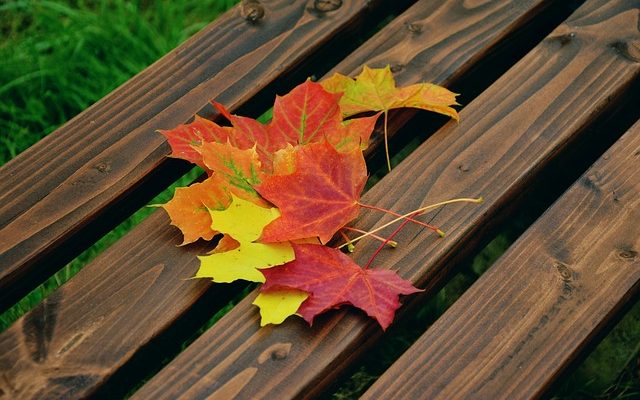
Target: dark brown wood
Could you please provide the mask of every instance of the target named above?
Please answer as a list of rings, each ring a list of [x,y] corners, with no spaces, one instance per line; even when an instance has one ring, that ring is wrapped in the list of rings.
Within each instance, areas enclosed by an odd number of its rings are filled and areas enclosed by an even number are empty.
[[[379,68],[390,65],[397,83],[406,84],[428,80],[447,86],[474,67],[481,58],[486,57],[487,52],[477,52],[480,47],[488,46],[495,48],[505,37],[496,33],[500,31],[513,32],[521,27],[528,21],[539,16],[542,10],[552,5],[552,1],[504,2],[496,1],[480,2],[476,3],[459,1],[447,2],[436,1],[428,2],[421,1],[402,14],[392,20],[388,25],[332,69],[328,76],[335,72],[354,75],[360,72],[364,64]]]
[[[627,133],[526,232],[493,267],[474,284],[363,396],[367,399],[391,398],[398,399],[513,399],[538,398],[560,373],[611,318],[640,288],[640,138],[640,121]]]
[[[166,166],[169,149],[163,137],[155,130],[171,128],[188,120],[213,98],[234,109],[277,80],[285,80],[296,67],[331,39],[350,30],[383,1],[343,0],[330,11],[320,11],[321,3],[268,0],[239,6],[222,16],[188,41],[59,129],[2,167],[0,183],[0,312],[45,279],[71,257],[88,245],[85,235],[95,236],[116,225],[115,218],[125,218],[120,209],[132,191],[145,187],[156,190],[176,179],[175,173],[162,172],[161,167]],[[263,10],[261,18],[249,22],[247,10],[248,5]]]
[[[521,33],[530,20],[537,19],[534,25],[538,29],[547,22],[541,19],[550,19],[545,12],[561,15],[566,12],[558,2],[548,1],[505,2],[495,1],[480,3],[459,2],[420,1],[406,12],[393,19],[388,25],[332,69],[327,76],[335,72],[355,76],[361,71],[363,65],[380,68],[390,65],[398,85],[429,81],[448,87],[459,84],[466,74],[483,62],[505,42],[505,35],[499,32],[508,32],[510,37]],[[415,110],[405,109],[391,112],[389,122],[389,134],[390,138],[417,114]],[[371,137],[367,153],[375,153],[383,144],[384,137],[381,129],[377,129]],[[493,50],[479,51],[483,46]],[[513,45],[510,53],[518,53]],[[511,44],[516,39],[509,38]],[[559,19],[553,26],[563,20]]]
[[[24,398],[46,392],[63,395],[70,393],[81,395],[93,392],[157,337],[161,335],[200,300],[210,285],[205,281],[181,280],[193,275],[197,268],[196,255],[205,251],[203,246],[174,247],[180,241],[178,232],[172,228],[163,212],[157,212],[128,235],[85,268],[46,302],[0,335],[0,369],[10,371],[0,383],[0,390],[12,394],[17,387]],[[483,55],[491,52],[499,41],[508,37],[525,22],[540,12],[542,2],[520,2],[518,7],[505,7],[501,1],[467,8],[464,2],[444,1],[435,9],[432,1],[425,0],[409,11],[415,21],[451,30],[448,35],[431,39],[426,35],[403,50],[415,55],[428,48],[432,57],[440,59],[453,52],[466,55],[449,68],[450,74],[457,75],[458,68],[471,68]],[[394,24],[385,29],[379,36],[393,37],[411,34],[404,24]],[[214,288],[218,303],[229,299],[222,291],[227,286],[221,285]],[[416,77],[412,69],[421,70],[421,64],[408,64],[404,77]],[[476,28],[463,27],[483,25],[483,33],[479,34]],[[362,51],[353,55],[365,63]],[[427,80],[437,80],[427,72],[422,77]],[[217,308],[215,303],[207,306],[213,311]],[[436,79],[449,79],[446,74]],[[457,11],[446,12],[451,7]]]
[[[584,129],[640,74],[640,66],[635,51],[639,39],[637,1],[594,0],[587,3],[493,85],[462,111],[460,124],[450,123],[432,136],[365,196],[364,202],[405,212],[448,198],[485,196],[485,204],[447,206],[433,220],[449,234],[440,240],[415,226],[408,226],[397,238],[399,248],[381,253],[375,265],[397,269],[400,274],[430,292],[447,273],[449,261],[472,250],[477,239],[497,219],[505,216],[504,211],[548,162],[576,139]],[[239,304],[137,392],[133,398],[223,398],[232,394],[238,398],[286,398],[311,397],[321,391],[380,335],[380,328],[354,311],[331,312],[319,318],[311,329],[296,317],[279,326],[259,329],[257,310],[251,306],[254,293]],[[368,212],[355,225],[366,230],[381,223],[381,216]],[[377,243],[362,243],[356,251],[355,260],[364,262],[376,247]]]

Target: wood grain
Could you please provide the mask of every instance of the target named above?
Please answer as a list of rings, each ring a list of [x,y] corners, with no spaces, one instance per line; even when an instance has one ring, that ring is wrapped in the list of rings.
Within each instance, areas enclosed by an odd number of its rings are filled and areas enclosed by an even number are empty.
[[[286,80],[291,71],[330,40],[348,31],[382,5],[383,1],[347,0],[336,3],[333,10],[320,11],[321,2],[269,0],[242,4],[222,16],[191,39],[0,169],[0,312],[41,282],[87,245],[85,238],[88,232],[95,236],[116,225],[113,215],[124,220],[119,210],[132,191],[167,186],[176,175],[157,171],[171,162],[166,159],[170,147],[156,130],[170,128],[189,119],[213,98],[231,108],[237,108],[276,80]],[[253,22],[247,20],[247,6],[263,9],[263,17]]]
[[[130,362],[133,357],[157,338],[200,301],[210,285],[205,281],[180,280],[194,274],[197,268],[196,256],[205,250],[202,246],[174,247],[180,241],[178,232],[172,227],[163,212],[157,212],[85,268],[46,303],[0,335],[0,370],[8,372],[0,383],[3,392],[28,398],[47,392],[63,395],[70,393],[85,395],[109,384],[108,379]],[[412,40],[404,50],[412,54],[428,48],[432,57],[439,58],[450,52],[459,52],[466,55],[449,72],[456,75],[459,68],[472,68],[474,64],[516,29],[539,12],[541,2],[521,2],[518,7],[505,8],[502,2],[483,3],[477,6],[465,6],[465,2],[442,1],[438,7],[440,18],[432,18],[433,2],[424,0],[414,7],[403,18],[415,16],[414,21],[427,21],[445,31],[450,28],[450,34],[436,38],[445,42],[440,45],[426,36],[419,40]],[[414,35],[402,24],[386,28],[379,36],[385,37]],[[209,293],[220,303],[231,298],[222,292],[226,286],[215,286]],[[413,69],[420,70],[421,64],[409,64],[403,76],[414,76]],[[468,25],[482,25],[487,30],[481,35],[474,29],[464,29]],[[427,80],[436,80],[428,72],[419,74]],[[362,53],[356,52],[353,56],[364,62]],[[458,11],[445,12],[449,6]],[[216,304],[210,304],[210,310],[216,310]],[[470,34],[467,41],[461,37]]]
[[[402,399],[514,399],[537,398],[598,332],[624,303],[638,293],[640,286],[640,175],[640,122],[633,127],[520,238],[499,261],[468,290],[363,396],[368,399],[387,398]]]
[[[450,260],[473,249],[477,237],[495,221],[551,159],[572,143],[580,134],[640,73],[640,64],[635,56],[640,40],[638,29],[638,2],[595,0],[587,3],[507,73],[462,111],[460,124],[451,123],[432,136],[365,196],[364,202],[405,212],[447,198],[484,196],[486,200],[481,206],[461,205],[446,207],[433,220],[449,234],[441,241],[414,226],[408,226],[396,239],[401,245],[392,251],[383,252],[375,266],[391,267],[429,292],[445,274]],[[373,343],[381,331],[375,324],[354,311],[331,312],[319,318],[310,329],[299,319],[292,319],[277,327],[259,328],[257,312],[251,305],[255,292],[240,303],[135,394],[134,398],[204,398],[234,389],[237,398],[285,398],[312,397],[333,381],[338,374]],[[367,213],[355,225],[365,230],[380,224],[380,215]],[[364,242],[356,251],[355,259],[363,263],[378,245]],[[235,379],[239,375],[252,377],[246,380]]]
[[[510,38],[522,33],[531,20],[535,20],[534,26],[539,30],[552,19],[568,12],[558,2],[546,1],[504,2],[497,1],[477,2],[460,1],[448,2],[433,1],[429,2],[420,1],[406,12],[393,19],[388,25],[332,69],[327,76],[335,72],[355,76],[361,71],[363,65],[378,68],[390,66],[397,84],[402,85],[428,81],[447,87],[455,86],[472,70],[491,56],[492,52],[504,45],[507,31],[510,45],[524,38]],[[393,110],[389,118],[389,138],[393,135],[418,113],[412,109]],[[384,139],[382,129],[375,129],[367,153],[374,153],[382,146]],[[518,53],[512,46],[509,53]],[[478,51],[483,48],[494,49],[487,51]],[[546,14],[555,14],[551,19]],[[563,21],[558,19],[554,26]]]

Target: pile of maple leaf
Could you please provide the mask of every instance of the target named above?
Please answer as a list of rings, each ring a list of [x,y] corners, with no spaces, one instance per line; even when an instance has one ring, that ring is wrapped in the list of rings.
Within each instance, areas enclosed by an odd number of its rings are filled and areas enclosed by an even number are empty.
[[[284,96],[276,98],[271,122],[263,124],[253,119],[232,114],[219,103],[212,103],[232,126],[221,126],[197,115],[192,123],[161,132],[167,139],[172,149],[171,156],[189,161],[203,168],[209,174],[206,180],[176,190],[173,199],[162,206],[170,216],[172,224],[182,231],[185,245],[198,240],[219,240],[213,252],[198,257],[201,264],[195,277],[211,279],[215,282],[231,282],[238,279],[263,283],[254,303],[260,308],[261,324],[280,323],[290,315],[298,314],[311,324],[317,315],[345,304],[351,304],[376,319],[384,330],[390,324],[399,305],[399,296],[420,291],[391,270],[362,268],[338,248],[326,246],[333,237],[357,216],[362,206],[359,199],[368,176],[363,153],[380,114],[384,115],[385,131],[388,111],[395,108],[412,107],[435,111],[457,119],[455,94],[437,85],[423,83],[397,88],[389,68],[375,69],[365,68],[355,79],[339,74],[317,83],[308,80]]]

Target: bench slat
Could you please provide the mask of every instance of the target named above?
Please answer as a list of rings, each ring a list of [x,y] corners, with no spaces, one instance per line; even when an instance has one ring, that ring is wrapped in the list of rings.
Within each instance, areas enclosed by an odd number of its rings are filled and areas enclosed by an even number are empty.
[[[479,206],[447,206],[433,220],[449,234],[442,240],[434,239],[418,227],[409,226],[395,239],[401,244],[392,251],[383,252],[376,265],[395,268],[404,277],[431,291],[447,273],[449,262],[472,251],[477,237],[503,216],[518,195],[549,161],[577,138],[580,134],[640,74],[640,62],[618,50],[640,39],[637,29],[637,2],[594,0],[587,3],[507,73],[462,111],[460,124],[451,123],[432,136],[365,196],[363,202],[400,211],[408,211],[446,198],[483,195],[487,201]],[[335,311],[318,318],[311,329],[300,319],[287,320],[283,326],[259,328],[258,314],[251,304],[255,291],[235,307],[136,393],[132,398],[199,398],[234,395],[238,398],[288,398],[311,397],[324,389],[380,335],[379,326],[355,312]],[[354,257],[362,264],[378,244],[360,243]],[[365,229],[381,224],[380,215],[368,213],[355,225]]]
[[[242,4],[225,14],[185,43],[56,131],[2,167],[0,183],[0,312],[40,283],[89,244],[87,236],[94,238],[110,229],[127,216],[122,214],[122,203],[133,200],[139,207],[153,195],[151,191],[167,185],[178,177],[168,166],[184,171],[184,167],[166,160],[169,149],[164,138],[154,130],[171,128],[186,121],[203,108],[212,97],[234,110],[276,79],[282,80],[330,39],[349,31],[384,1],[346,0],[335,11],[321,12],[303,2],[271,0],[259,2],[265,16],[253,25],[242,17]],[[146,199],[129,198],[131,191],[145,192]],[[395,4],[393,8],[408,1],[403,0]]]
[[[179,248],[174,245],[180,242],[179,233],[168,225],[168,220],[163,212],[157,212],[86,267],[40,306],[0,335],[0,365],[7,365],[9,384],[0,379],[0,388],[8,392],[8,386],[23,387],[23,397],[37,394],[38,389],[63,394],[73,390],[69,386],[73,384],[77,395],[89,393],[103,386],[106,380],[130,361],[132,357],[162,333],[201,300],[210,284],[204,281],[181,281],[195,273],[198,264],[195,255],[203,252],[205,247],[197,245]],[[438,77],[431,75],[434,69],[423,69],[421,64],[408,62],[398,79],[403,83],[412,82],[417,76],[421,80],[454,80],[450,76],[459,76],[459,70],[471,68],[486,54],[492,52],[497,44],[541,11],[543,2],[520,2],[506,8],[500,1],[469,8],[446,1],[439,2],[437,9],[431,0],[423,0],[401,17],[428,26],[436,26],[444,34],[438,39],[425,34],[404,49],[409,55],[422,54],[428,58],[441,59],[452,53],[465,54],[449,66],[447,73],[439,72]],[[228,300],[231,296],[222,292],[227,286],[215,286],[204,305],[214,311],[220,302]],[[380,32],[379,37],[400,37],[414,34],[402,23],[394,23]],[[388,57],[365,50],[353,54],[358,60],[357,64],[366,62],[366,56],[375,57],[382,63],[387,59],[392,62],[392,50],[384,50]],[[86,371],[82,378],[72,379],[78,371]],[[52,374],[54,365],[60,369]]]
[[[637,294],[640,287],[640,157],[640,122],[638,122],[516,242],[502,258],[483,276],[365,393],[364,398],[414,399],[420,397],[432,399],[514,399],[539,397],[552,382],[598,332],[624,303]]]

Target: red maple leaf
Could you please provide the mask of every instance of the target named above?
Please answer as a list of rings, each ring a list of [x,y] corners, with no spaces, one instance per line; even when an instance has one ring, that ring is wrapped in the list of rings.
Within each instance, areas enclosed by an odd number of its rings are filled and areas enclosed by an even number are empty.
[[[359,198],[367,178],[365,161],[362,152],[358,150],[346,153],[337,152],[327,141],[298,147],[293,156],[295,168],[293,174],[268,176],[255,188],[261,196],[279,208],[281,216],[265,227],[260,240],[264,242],[276,242],[319,236],[322,243],[328,242],[337,231],[359,214]]]
[[[207,142],[214,142],[223,143],[233,138],[231,127],[222,127],[211,121],[196,115],[194,121],[188,124],[182,124],[171,130],[158,130],[166,138],[172,150],[170,157],[183,159],[193,163],[210,172],[203,163],[201,155],[194,148],[194,146],[199,146]]]
[[[408,282],[399,277],[394,271],[379,269],[364,269],[359,266],[349,257],[337,249],[315,244],[292,244],[296,259],[288,263],[261,271],[267,280],[260,290],[265,291],[286,288],[292,288],[308,292],[310,296],[297,311],[310,325],[318,314],[345,304],[350,304],[362,310],[375,319],[385,329],[392,323],[396,310],[400,307],[399,294],[410,294],[421,291]]]
[[[231,114],[223,105],[214,101],[213,106],[231,123],[231,127],[221,126],[197,115],[192,123],[181,125],[173,129],[160,131],[167,139],[172,149],[172,157],[185,159],[207,169],[203,162],[199,153],[194,148],[208,142],[227,144],[242,150],[255,148],[259,155],[263,171],[271,173],[271,161],[274,153],[290,144],[295,145],[319,142],[327,139],[342,151],[356,147],[361,143],[365,147],[375,123],[375,118],[363,119],[354,119],[343,123],[339,102],[342,94],[329,93],[319,84],[308,80],[283,96],[278,96],[275,102],[272,121],[266,125],[254,119]]]
[[[260,157],[261,162],[265,168],[268,166],[274,152],[279,149],[286,147],[288,142],[281,137],[270,134],[268,126],[263,124],[256,120],[251,118],[231,114],[222,104],[216,102],[212,102],[215,108],[226,118],[231,122],[233,131],[232,138],[229,142],[229,144],[240,149],[244,150],[255,147]]]
[[[273,112],[273,118],[268,127],[270,135],[290,144],[304,144],[322,141],[327,133],[342,131],[342,117],[338,102],[342,95],[329,93],[319,84],[308,80],[302,84],[297,86],[286,95],[276,97]]]

